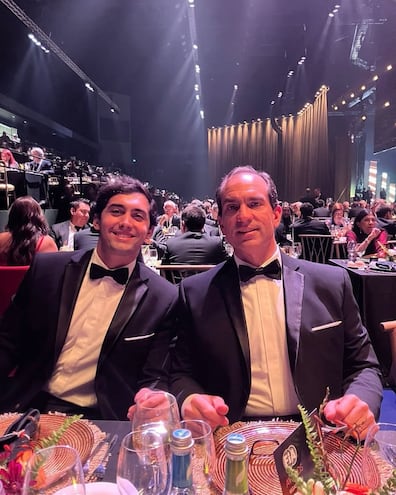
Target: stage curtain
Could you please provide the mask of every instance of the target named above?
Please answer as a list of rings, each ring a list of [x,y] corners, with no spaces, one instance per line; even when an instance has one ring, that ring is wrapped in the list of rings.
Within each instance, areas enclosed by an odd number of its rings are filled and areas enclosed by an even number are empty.
[[[329,168],[328,149],[327,88],[322,88],[315,99],[314,103],[308,106],[296,116],[288,117],[283,117],[277,120],[281,133],[275,131],[269,119],[219,128],[208,129],[208,145],[209,167],[214,186],[218,185],[222,177],[235,166],[249,164],[260,170],[265,170],[271,175],[277,184],[279,195],[282,200],[294,201],[303,196],[306,187],[319,187],[329,195],[333,194],[334,174]]]

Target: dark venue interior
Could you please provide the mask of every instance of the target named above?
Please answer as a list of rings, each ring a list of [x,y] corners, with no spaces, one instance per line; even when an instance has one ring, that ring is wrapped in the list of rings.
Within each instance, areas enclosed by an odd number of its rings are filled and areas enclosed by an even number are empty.
[[[305,171],[299,188],[320,186],[330,197],[339,197],[344,188],[339,185],[340,167],[352,169],[340,182],[348,181],[344,197],[354,195],[354,189],[367,185],[369,160],[378,160],[378,171],[388,171],[389,183],[395,182],[394,151],[375,156],[373,151],[382,151],[395,145],[391,139],[382,140],[391,111],[382,116],[375,97],[378,81],[378,93],[394,101],[395,84],[382,85],[382,79],[386,66],[394,62],[396,4],[394,0],[314,1],[263,0],[236,1],[142,0],[109,2],[105,0],[2,0],[0,7],[2,22],[0,51],[3,69],[0,79],[1,108],[15,116],[2,115],[2,121],[10,126],[14,118],[20,139],[55,149],[65,157],[75,156],[106,167],[116,168],[185,197],[212,195],[215,184],[211,180],[210,159],[208,166],[207,129],[262,119],[294,115],[308,102],[312,102],[322,83],[328,87],[329,155],[314,167],[330,167],[330,183],[310,183]],[[109,105],[98,94],[87,89],[83,78],[75,73],[50,49],[48,54],[33,44],[28,35],[32,30],[14,14],[18,8],[46,34],[94,84],[116,102],[119,95],[125,95],[118,112],[110,113]],[[296,191],[282,184],[282,177],[287,174],[281,166],[276,176],[281,192],[292,197]],[[367,96],[358,95],[358,88],[367,84]],[[378,72],[382,75],[375,84],[369,83]]]

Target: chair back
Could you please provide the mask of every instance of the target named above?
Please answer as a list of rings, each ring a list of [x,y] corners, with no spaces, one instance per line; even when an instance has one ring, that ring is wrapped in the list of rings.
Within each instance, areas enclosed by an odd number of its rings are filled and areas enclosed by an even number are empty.
[[[7,211],[10,205],[10,197],[12,197],[15,201],[15,186],[11,184],[8,183],[8,178],[7,169],[3,162],[0,162],[0,192],[5,194],[6,202],[5,204],[7,209]]]
[[[21,282],[24,277],[27,270],[28,270],[29,266],[0,266],[0,316],[2,316],[10,304]]]
[[[305,234],[298,234],[302,244],[302,254],[301,258],[307,260],[315,262],[323,263],[327,263],[330,257],[332,249],[332,235]]]
[[[169,281],[174,284],[180,284],[181,280],[189,276],[208,270],[217,265],[180,265],[173,264],[169,265],[159,265],[160,275],[167,279]]]

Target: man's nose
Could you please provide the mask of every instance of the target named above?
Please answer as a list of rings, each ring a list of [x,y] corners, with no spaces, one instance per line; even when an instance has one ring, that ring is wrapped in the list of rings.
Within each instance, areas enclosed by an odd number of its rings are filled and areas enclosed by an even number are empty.
[[[239,207],[237,215],[237,220],[241,222],[248,220],[251,216],[251,212],[250,208],[246,205],[245,204],[241,204]]]

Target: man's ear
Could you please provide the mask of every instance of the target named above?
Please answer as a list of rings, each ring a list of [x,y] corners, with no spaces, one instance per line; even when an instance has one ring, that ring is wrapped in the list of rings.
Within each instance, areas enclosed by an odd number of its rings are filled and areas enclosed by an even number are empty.
[[[277,227],[279,226],[281,220],[282,214],[282,207],[279,205],[278,205],[273,209],[274,215],[274,226]]]
[[[100,220],[98,216],[98,215],[95,214],[93,220],[93,222],[92,223],[94,228],[99,231],[100,229]]]

